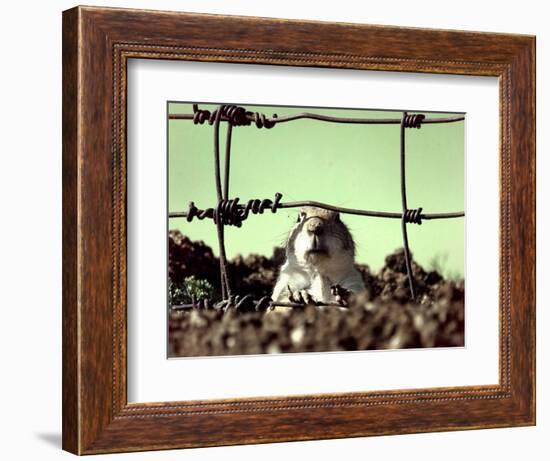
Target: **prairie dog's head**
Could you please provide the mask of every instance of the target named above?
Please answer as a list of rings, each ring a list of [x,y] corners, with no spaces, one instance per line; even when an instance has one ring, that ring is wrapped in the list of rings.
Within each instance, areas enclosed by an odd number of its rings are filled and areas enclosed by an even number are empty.
[[[287,245],[287,255],[289,259],[295,258],[298,263],[319,268],[326,266],[338,266],[344,264],[353,264],[355,249],[354,241],[348,228],[340,219],[339,213],[315,207],[308,206],[300,209],[296,223],[291,231]]]

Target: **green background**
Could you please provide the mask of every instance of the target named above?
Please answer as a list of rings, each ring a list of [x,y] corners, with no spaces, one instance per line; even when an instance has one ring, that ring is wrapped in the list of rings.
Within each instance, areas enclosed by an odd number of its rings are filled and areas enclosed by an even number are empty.
[[[241,204],[251,198],[273,198],[275,192],[282,192],[284,201],[314,200],[344,207],[401,212],[399,153],[399,125],[349,125],[307,120],[299,120],[280,124],[271,129],[259,129],[253,126],[233,128],[230,188],[229,197],[240,197]],[[422,207],[424,213],[464,211],[464,121],[445,124],[423,125],[421,129],[406,129],[408,208]],[[169,211],[185,211],[191,200],[200,208],[214,207],[217,201],[214,177],[213,128],[207,124],[195,126],[191,120],[170,120],[168,128],[168,163]],[[415,259],[426,268],[433,268],[436,262],[448,277],[464,277],[464,217],[455,219],[425,221],[421,226],[408,225],[410,247]],[[295,221],[298,209],[281,209],[275,214],[251,215],[240,229],[230,226],[225,227],[227,256],[231,258],[238,254],[256,253],[271,256],[274,246],[283,245],[288,232]],[[351,231],[357,246],[356,261],[377,270],[382,266],[386,256],[402,245],[400,220],[341,215]],[[282,116],[305,111],[346,117],[401,118],[401,112],[383,111],[262,106],[244,105],[249,110]],[[168,229],[177,229],[194,240],[203,240],[218,254],[216,229],[211,220],[187,222],[179,218],[170,220]],[[168,103],[169,113],[192,113],[192,104]],[[223,166],[226,124],[222,122],[220,142],[221,160]],[[459,114],[424,113],[428,117],[446,117]],[[200,108],[214,110],[217,105],[199,104]]]

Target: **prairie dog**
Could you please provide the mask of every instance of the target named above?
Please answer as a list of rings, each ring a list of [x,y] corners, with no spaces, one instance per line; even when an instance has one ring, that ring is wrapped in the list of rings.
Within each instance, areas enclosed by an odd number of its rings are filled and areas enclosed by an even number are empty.
[[[327,303],[337,303],[341,301],[334,289],[355,293],[360,293],[366,290],[361,274],[354,265],[355,246],[351,233],[347,227],[340,219],[339,213],[315,207],[301,207],[296,223],[290,231],[286,245],[286,260],[282,267],[272,295],[272,300],[276,302],[289,302],[300,300]]]

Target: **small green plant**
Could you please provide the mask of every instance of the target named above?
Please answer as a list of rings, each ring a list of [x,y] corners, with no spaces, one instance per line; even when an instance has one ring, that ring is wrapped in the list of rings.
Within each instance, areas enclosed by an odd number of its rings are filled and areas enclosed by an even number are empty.
[[[214,292],[214,288],[211,283],[204,279],[198,279],[194,276],[189,276],[184,279],[181,285],[177,285],[170,280],[169,283],[169,297],[168,301],[170,306],[193,303],[203,299],[212,299]]]

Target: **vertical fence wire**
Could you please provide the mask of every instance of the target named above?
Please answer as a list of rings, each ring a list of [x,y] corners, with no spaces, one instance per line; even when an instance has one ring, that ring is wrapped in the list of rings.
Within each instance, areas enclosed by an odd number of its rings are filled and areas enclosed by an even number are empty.
[[[230,169],[231,151],[232,135],[232,131],[233,125],[229,123],[227,125],[226,141],[225,162],[225,169],[224,174],[225,178],[224,187],[224,199],[229,201],[229,187]]]
[[[220,256],[220,272],[222,296],[223,300],[228,299],[231,295],[227,272],[227,264],[225,248],[224,231],[223,222],[216,209],[214,222],[216,223],[219,246]],[[220,110],[217,111],[214,124],[214,149],[215,171],[215,176],[216,190],[218,202],[223,200],[221,179],[219,143],[220,133],[220,124],[223,106],[220,106]],[[226,188],[229,186],[226,183]]]
[[[407,112],[403,112],[400,127],[400,180],[401,190],[402,212],[401,225],[405,260],[407,275],[412,299],[416,299],[416,294],[415,285],[412,272],[410,253],[407,230],[407,212],[408,208],[407,204],[406,183],[406,148],[405,143],[406,123],[408,115]]]

